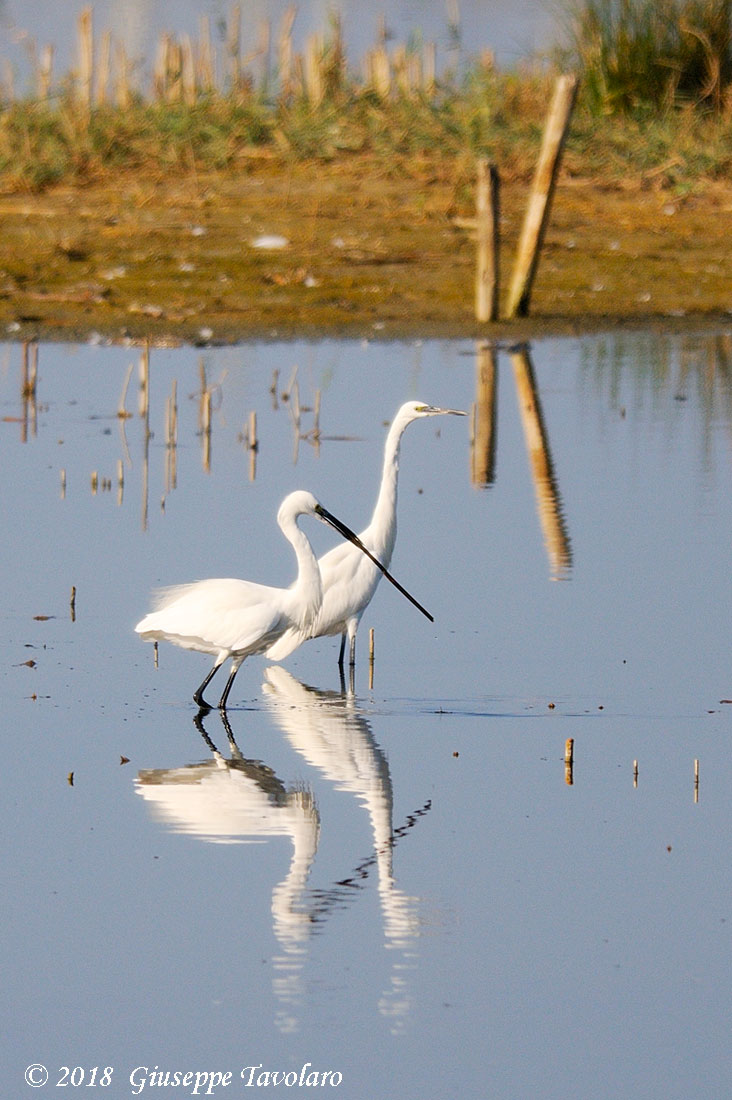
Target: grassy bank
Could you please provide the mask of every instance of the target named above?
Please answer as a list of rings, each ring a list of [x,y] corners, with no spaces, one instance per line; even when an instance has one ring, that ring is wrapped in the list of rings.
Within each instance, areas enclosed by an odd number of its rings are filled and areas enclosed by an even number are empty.
[[[474,214],[475,158],[487,155],[498,167],[502,182],[502,271],[506,285],[557,68],[547,63],[504,74],[484,55],[457,72],[436,73],[427,47],[387,51],[383,42],[359,75],[347,71],[337,25],[297,61],[282,39],[277,83],[267,74],[257,83],[236,60],[222,89],[215,86],[195,51],[170,40],[160,54],[150,95],[122,84],[77,73],[55,90],[37,74],[38,96],[7,102],[0,114],[0,325],[25,336],[49,332],[77,337],[92,329],[111,336],[235,339],[269,332],[322,331],[473,333],[474,246],[464,225]],[[598,19],[576,23],[575,47],[564,58],[583,74],[532,304],[532,328],[558,329],[637,321],[726,318],[732,306],[728,229],[732,203],[732,104],[726,69],[711,66],[709,50],[691,51],[702,81],[694,91],[677,66],[659,104],[637,89],[624,99],[611,89],[624,85],[618,56],[598,34],[612,27],[608,5],[588,4]],[[265,234],[285,239],[281,250],[255,247]],[[516,334],[516,325],[489,328]]]

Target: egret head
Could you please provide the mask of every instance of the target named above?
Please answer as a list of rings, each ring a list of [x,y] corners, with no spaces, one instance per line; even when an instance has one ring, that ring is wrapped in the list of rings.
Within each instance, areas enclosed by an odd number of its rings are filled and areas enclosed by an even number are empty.
[[[415,419],[425,417],[450,414],[453,415],[467,415],[464,411],[439,407],[416,401],[409,401],[402,405],[397,415],[398,419],[403,419],[409,422]]]

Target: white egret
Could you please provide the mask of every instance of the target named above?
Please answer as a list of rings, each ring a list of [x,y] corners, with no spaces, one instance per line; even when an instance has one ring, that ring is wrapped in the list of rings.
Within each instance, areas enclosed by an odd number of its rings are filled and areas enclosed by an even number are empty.
[[[378,570],[347,544],[332,548],[318,560],[323,590],[322,605],[309,634],[304,637],[302,631],[294,627],[283,632],[281,636],[267,651],[267,658],[277,661],[284,659],[307,638],[342,634],[338,662],[342,669],[347,636],[350,644],[349,665],[354,667],[356,634],[362,615],[373,597],[381,577]],[[440,415],[467,415],[462,411],[437,407],[414,401],[401,405],[386,437],[381,484],[370,524],[358,535],[361,542],[388,569],[394,549],[397,533],[397,495],[400,447],[403,432],[416,419]]]
[[[324,508],[310,492],[296,491],[285,498],[279,509],[277,522],[294,549],[298,564],[298,579],[288,588],[276,588],[234,578],[208,579],[163,589],[158,593],[154,610],[138,623],[134,630],[146,641],[165,640],[184,648],[211,654],[215,657],[213,666],[192,697],[201,709],[210,709],[202,695],[221,664],[231,657],[230,674],[218,704],[223,711],[239,668],[247,656],[264,652],[286,631],[293,631],[304,639],[312,628],[323,600],[320,570],[308,538],[297,524],[299,515],[310,515],[331,526],[369,558],[399,590],[429,618],[429,614],[393,577],[351,530]]]

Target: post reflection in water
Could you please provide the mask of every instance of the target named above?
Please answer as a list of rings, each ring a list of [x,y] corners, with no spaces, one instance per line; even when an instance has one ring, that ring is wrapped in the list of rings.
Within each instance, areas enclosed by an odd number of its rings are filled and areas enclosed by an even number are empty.
[[[393,794],[389,766],[351,692],[321,692],[300,683],[281,667],[267,668],[263,688],[269,711],[295,750],[338,789],[354,793],[368,810],[374,840],[374,853],[356,863],[348,873],[329,887],[315,888],[307,885],[320,840],[321,819],[313,793],[301,784],[288,787],[265,763],[242,756],[225,711],[220,714],[231,752],[228,759],[219,751],[204,726],[201,713],[193,720],[211,753],[211,759],[179,767],[139,771],[135,781],[136,792],[144,798],[154,819],[172,831],[212,843],[241,844],[287,835],[292,842],[292,856],[287,876],[273,888],[271,904],[272,928],[282,952],[273,958],[273,990],[279,1006],[274,1022],[282,1032],[297,1031],[304,993],[303,974],[310,937],[322,929],[330,913],[353,903],[376,868],[386,948],[394,950],[389,983],[379,1001],[379,1012],[390,1018],[393,1032],[402,1029],[411,1009],[407,975],[414,965],[414,942],[420,930],[418,899],[406,896],[396,885],[393,873],[393,850],[396,841],[429,809],[429,802],[394,832],[392,826]]]
[[[547,432],[544,424],[535,377],[528,346],[523,344],[511,350],[511,356],[526,445],[532,469],[538,511],[551,570],[551,580],[565,579],[572,565],[570,543],[565,526],[560,496],[556,481]]]
[[[496,425],[497,406],[498,350],[496,346],[482,341],[476,348],[476,400],[473,412],[471,460],[471,478],[474,485],[481,486],[491,485],[495,479]]]
[[[550,567],[551,580],[567,579],[572,566],[572,552],[553,464],[548,435],[544,422],[536,380],[528,346],[523,344],[510,349],[518,402],[536,497],[537,507]],[[495,479],[496,421],[498,370],[498,350],[494,345],[478,344],[476,351],[476,398],[473,420],[471,471],[473,485],[489,486]]]

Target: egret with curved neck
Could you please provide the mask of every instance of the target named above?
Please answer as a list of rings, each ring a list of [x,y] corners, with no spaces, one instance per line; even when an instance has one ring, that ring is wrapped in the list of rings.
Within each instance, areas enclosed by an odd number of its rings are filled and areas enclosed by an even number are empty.
[[[349,642],[349,666],[354,667],[356,636],[359,623],[379,584],[382,575],[367,558],[345,543],[331,549],[319,559],[323,590],[322,605],[308,637],[342,635],[338,663],[343,668],[346,638]],[[359,539],[379,561],[389,567],[397,536],[397,502],[400,447],[403,434],[409,424],[418,419],[441,415],[466,415],[462,411],[438,407],[414,401],[401,405],[386,437],[381,481],[376,503],[370,523],[359,535]],[[284,631],[281,637],[267,650],[267,658],[278,661],[286,657],[305,640],[295,629]]]

